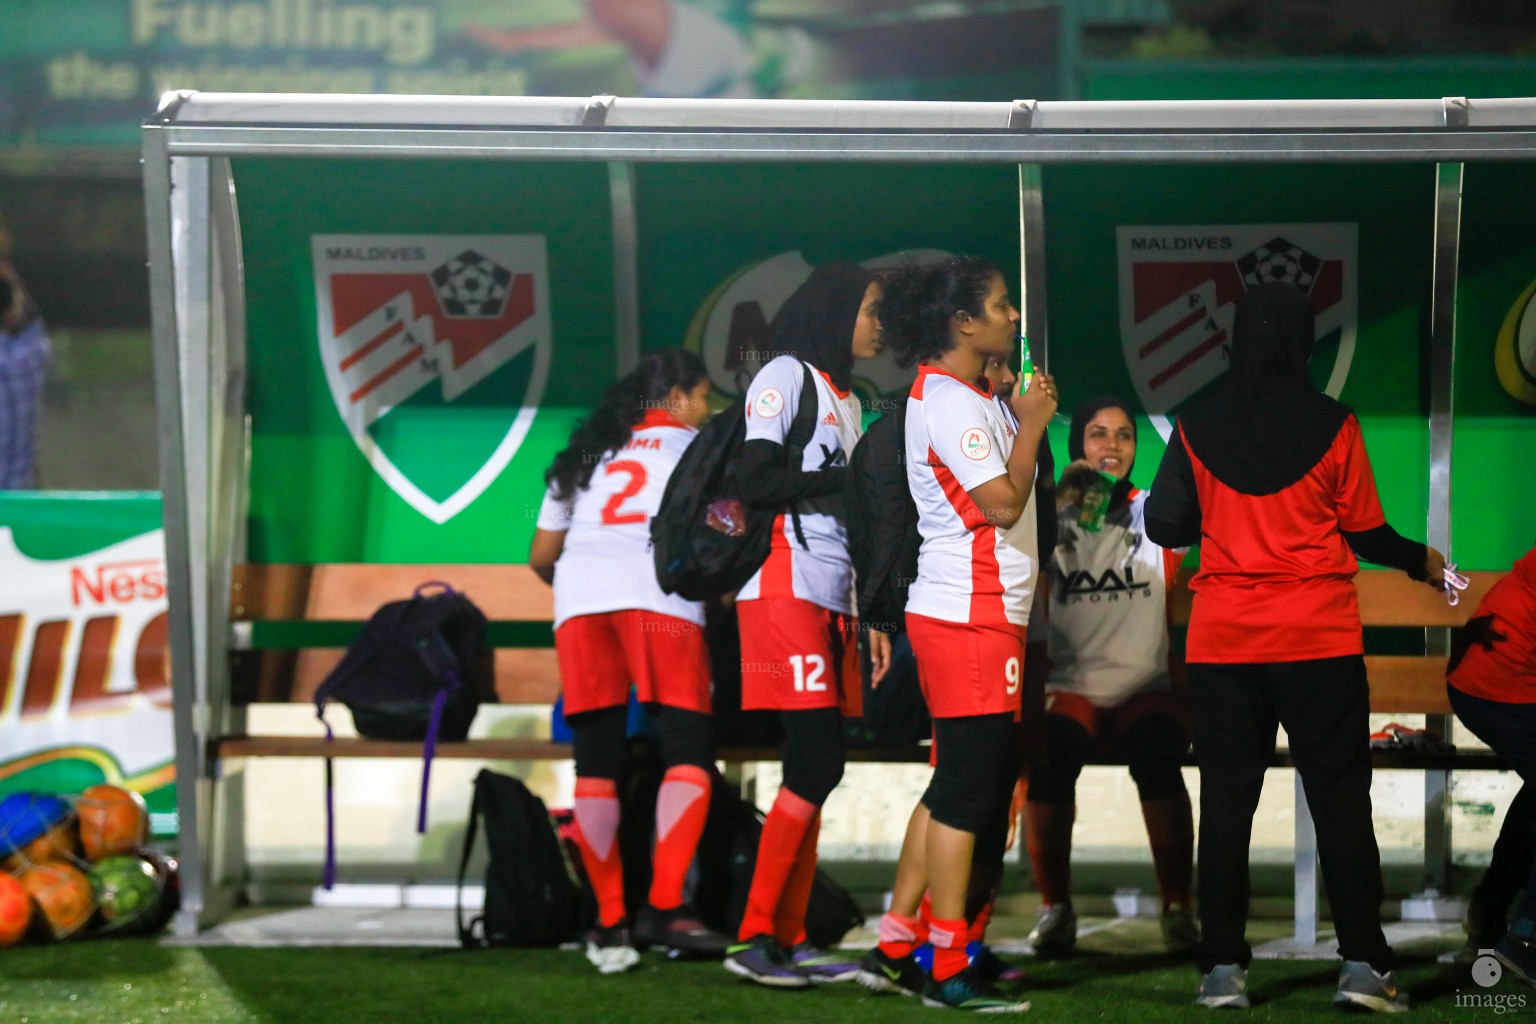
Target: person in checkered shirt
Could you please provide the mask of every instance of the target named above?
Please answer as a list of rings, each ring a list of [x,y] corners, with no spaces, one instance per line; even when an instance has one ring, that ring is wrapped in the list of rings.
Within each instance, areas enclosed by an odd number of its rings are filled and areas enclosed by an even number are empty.
[[[35,486],[35,461],[37,425],[42,387],[50,357],[50,349],[44,325],[10,260],[12,236],[0,217],[0,490],[29,489]]]

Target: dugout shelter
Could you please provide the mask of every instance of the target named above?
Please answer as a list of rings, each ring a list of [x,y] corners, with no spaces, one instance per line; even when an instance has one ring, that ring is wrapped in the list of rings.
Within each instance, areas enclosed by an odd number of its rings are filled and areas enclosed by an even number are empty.
[[[1501,569],[1530,542],[1532,515],[1501,482],[1530,422],[1519,381],[1536,379],[1521,316],[1536,281],[1536,99],[960,103],[168,93],[142,131],[174,687],[183,908],[174,927],[188,935],[222,914],[242,884],[239,768],[220,754],[220,739],[243,732],[243,692],[231,662],[273,640],[241,615],[243,569],[256,565],[515,563],[524,559],[541,470],[593,397],[649,345],[695,345],[727,393],[794,268],[835,258],[888,264],[907,251],[978,251],[1006,264],[1035,354],[1075,394],[1136,393],[1154,425],[1218,366],[1222,308],[1247,274],[1300,274],[1327,294],[1326,384],[1365,420],[1390,519],[1474,569]],[[1447,771],[1425,773],[1425,891],[1444,886],[1450,857]],[[1316,869],[1298,812],[1298,935],[1315,934]],[[1447,628],[1417,630],[1407,655],[1444,657]],[[380,365],[373,342],[414,330],[403,356]],[[465,339],[453,324],[514,316],[523,318]],[[1150,478],[1162,445],[1144,430],[1139,470]],[[549,646],[525,627],[508,646]],[[763,289],[754,320],[747,284]]]

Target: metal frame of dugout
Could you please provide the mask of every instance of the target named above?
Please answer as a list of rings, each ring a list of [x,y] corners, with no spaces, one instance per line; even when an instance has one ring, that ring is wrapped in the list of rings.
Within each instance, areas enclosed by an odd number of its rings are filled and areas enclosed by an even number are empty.
[[[632,165],[638,162],[788,162],[997,163],[1017,165],[1024,316],[1039,360],[1050,344],[1044,297],[1045,234],[1040,169],[1047,163],[1435,163],[1437,186],[1423,207],[1435,217],[1430,368],[1429,542],[1445,551],[1450,539],[1452,379],[1463,166],[1467,160],[1536,160],[1536,98],[1342,101],[999,102],[981,103],[438,97],[168,93],[143,130],[143,147],[170,617],[182,888],[175,933],[190,936],[229,907],[236,893],[222,880],[241,838],[239,780],[223,780],[209,740],[241,729],[243,712],[229,700],[231,566],[244,554],[246,468],[245,317],[238,211],[228,158],[250,156],[332,160],[394,158],[602,161],[610,167],[619,368],[637,357],[639,307]],[[1428,895],[1443,887],[1450,860],[1447,771],[1427,771],[1425,875]],[[1297,779],[1297,940],[1315,942],[1317,875],[1311,825]],[[1448,630],[1426,630],[1428,654],[1447,650]]]

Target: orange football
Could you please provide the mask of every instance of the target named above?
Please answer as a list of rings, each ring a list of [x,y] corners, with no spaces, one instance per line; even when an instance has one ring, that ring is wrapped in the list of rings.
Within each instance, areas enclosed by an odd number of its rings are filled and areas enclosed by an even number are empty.
[[[57,939],[63,939],[77,932],[89,922],[94,911],[94,893],[86,875],[71,865],[61,862],[51,862],[28,867],[20,876],[20,883],[30,895],[45,918],[51,935]]]
[[[0,873],[0,947],[15,945],[26,933],[30,924],[33,911],[31,897],[21,883],[13,876],[7,873]]]
[[[138,794],[111,784],[99,784],[87,788],[76,802],[81,847],[85,857],[93,862],[109,857],[133,852],[146,842],[148,829],[148,817],[143,798]]]

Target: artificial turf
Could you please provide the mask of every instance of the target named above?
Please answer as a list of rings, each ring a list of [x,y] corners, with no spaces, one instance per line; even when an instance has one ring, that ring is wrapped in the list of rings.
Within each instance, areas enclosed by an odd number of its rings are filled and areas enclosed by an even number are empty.
[[[937,1013],[913,999],[870,995],[852,983],[796,992],[768,991],[728,976],[716,962],[669,962],[648,954],[639,970],[623,976],[601,978],[576,951],[495,949],[469,952],[445,948],[263,948],[162,946],[151,939],[98,940],[0,950],[0,1022],[148,1024],[152,1022],[302,1022],[306,1024],[458,1024],[462,1022],[772,1022],[932,1021]],[[1191,1006],[1196,974],[1189,964],[1163,954],[1088,951],[1060,960],[1030,962],[1030,1018],[1069,1021],[1211,1021],[1211,1012]],[[1337,961],[1256,961],[1249,977],[1254,1009],[1237,1018],[1258,1021],[1341,1020],[1331,1003]],[[1464,1021],[1495,1018],[1495,1011],[1457,1004],[1456,992],[1523,997],[1523,1012],[1536,1013],[1536,994],[1507,979],[1488,991],[1473,985],[1462,967],[1439,963],[1428,953],[1405,957],[1398,976],[1413,997],[1415,1020]]]

